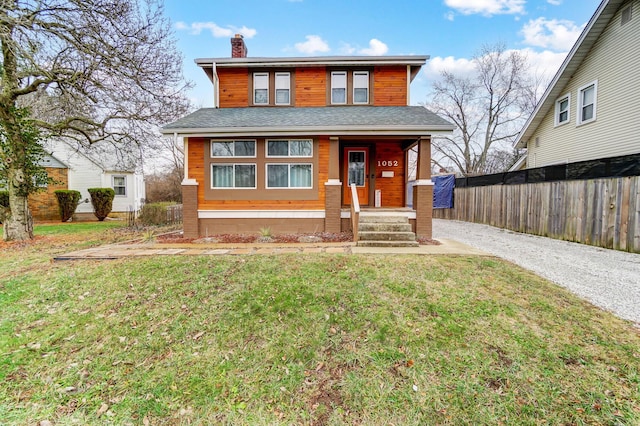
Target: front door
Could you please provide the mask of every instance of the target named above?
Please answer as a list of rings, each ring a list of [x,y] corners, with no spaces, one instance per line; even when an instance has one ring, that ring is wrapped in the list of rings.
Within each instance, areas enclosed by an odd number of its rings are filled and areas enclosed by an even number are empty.
[[[367,147],[361,148],[350,147],[344,149],[344,161],[343,180],[345,183],[343,190],[343,196],[344,204],[351,205],[351,183],[356,185],[359,202],[360,205],[369,205],[369,189],[368,181],[369,169],[369,150]]]

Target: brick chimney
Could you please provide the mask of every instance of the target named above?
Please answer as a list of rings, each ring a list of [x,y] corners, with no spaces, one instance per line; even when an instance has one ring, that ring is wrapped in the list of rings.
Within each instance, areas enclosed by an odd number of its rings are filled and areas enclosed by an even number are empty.
[[[231,39],[231,44],[232,48],[231,51],[232,58],[244,58],[247,56],[248,50],[244,42],[242,34],[235,34],[235,37]]]

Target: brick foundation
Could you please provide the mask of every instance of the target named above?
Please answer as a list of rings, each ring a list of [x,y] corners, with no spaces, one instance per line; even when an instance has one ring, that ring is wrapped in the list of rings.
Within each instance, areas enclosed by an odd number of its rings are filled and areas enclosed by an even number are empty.
[[[45,191],[38,192],[29,196],[29,208],[33,217],[34,221],[60,221],[60,216],[57,198],[54,191],[64,189],[68,189],[68,169],[64,168],[46,168],[47,175],[57,183],[48,185]]]

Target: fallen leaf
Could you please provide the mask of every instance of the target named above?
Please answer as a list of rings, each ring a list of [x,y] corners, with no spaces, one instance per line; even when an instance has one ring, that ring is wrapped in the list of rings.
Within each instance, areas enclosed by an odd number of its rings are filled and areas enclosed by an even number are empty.
[[[145,426],[149,426],[150,424],[150,422],[147,416],[144,416],[143,419],[143,425]]]
[[[109,406],[105,403],[103,403],[100,407],[97,412],[97,417],[99,417],[106,412],[109,408]]]
[[[407,360],[406,365],[406,367],[412,367],[414,365],[414,361],[412,359],[408,359],[410,360]]]
[[[205,333],[206,332],[202,331],[200,332],[199,332],[195,335],[193,336],[193,340],[197,340],[202,337]]]

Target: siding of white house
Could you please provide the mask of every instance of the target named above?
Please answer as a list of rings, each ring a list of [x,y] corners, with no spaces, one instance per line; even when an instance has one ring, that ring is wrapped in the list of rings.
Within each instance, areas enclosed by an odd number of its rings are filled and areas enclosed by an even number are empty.
[[[101,165],[79,152],[64,142],[57,141],[51,143],[47,148],[55,157],[68,166],[68,188],[79,191],[81,195],[81,200],[90,199],[88,188],[103,187],[113,188],[112,176],[124,176],[126,180],[126,195],[114,197],[112,213],[126,212],[130,209],[139,210],[145,197],[143,178],[141,174],[127,171],[105,171]],[[76,213],[94,213],[90,202],[86,203],[82,202],[76,209]]]
[[[633,0],[625,3],[615,15],[568,84],[561,92],[563,96],[570,93],[570,119],[568,123],[555,127],[554,122],[555,108],[552,108],[528,141],[528,151],[527,166],[529,168],[561,163],[572,162],[639,153],[640,149],[640,57],[637,50],[640,43],[640,0]],[[582,87],[597,80],[596,121],[577,126],[578,89]],[[631,4],[633,8],[631,21],[621,26],[621,11]]]

